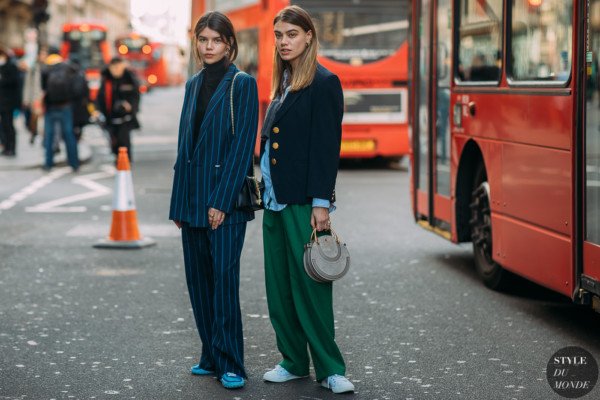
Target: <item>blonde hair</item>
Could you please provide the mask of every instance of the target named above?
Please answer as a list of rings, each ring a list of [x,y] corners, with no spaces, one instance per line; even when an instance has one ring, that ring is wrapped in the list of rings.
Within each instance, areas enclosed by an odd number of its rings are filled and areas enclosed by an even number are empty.
[[[271,99],[275,98],[282,91],[281,87],[283,79],[283,74],[286,69],[291,71],[290,91],[298,91],[310,85],[312,82],[316,73],[317,65],[317,55],[319,46],[316,29],[309,13],[300,7],[293,5],[282,9],[276,16],[273,22],[273,25],[280,21],[289,23],[298,26],[306,32],[312,32],[312,39],[307,47],[300,56],[297,68],[292,72],[289,63],[281,58],[276,48],[274,52],[272,80],[271,87]]]

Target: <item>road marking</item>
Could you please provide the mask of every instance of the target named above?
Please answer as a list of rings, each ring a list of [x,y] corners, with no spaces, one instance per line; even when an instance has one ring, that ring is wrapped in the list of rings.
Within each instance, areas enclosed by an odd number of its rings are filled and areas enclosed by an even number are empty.
[[[174,223],[167,224],[154,224],[140,225],[139,228],[140,232],[145,236],[156,237],[180,237],[181,233]],[[110,226],[93,224],[94,225],[78,225],[67,231],[66,236],[69,237],[99,237],[106,236],[107,231]]]
[[[33,194],[43,187],[51,183],[71,171],[71,167],[62,167],[51,172],[43,177],[36,180],[21,190],[0,203],[0,214],[3,210],[7,210],[13,207],[17,204]]]
[[[78,213],[87,211],[87,207],[83,206],[79,206],[61,207],[65,205],[106,195],[111,193],[112,189],[98,183],[94,180],[108,178],[115,175],[115,167],[107,164],[100,167],[104,171],[80,176],[71,179],[73,183],[83,186],[89,189],[90,191],[83,193],[62,198],[39,204],[25,209],[26,212],[35,213]]]

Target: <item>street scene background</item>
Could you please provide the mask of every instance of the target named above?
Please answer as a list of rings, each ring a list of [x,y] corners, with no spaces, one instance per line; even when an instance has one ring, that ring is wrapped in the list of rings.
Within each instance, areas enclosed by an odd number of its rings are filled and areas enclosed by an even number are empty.
[[[226,391],[215,378],[190,376],[189,369],[199,358],[200,346],[187,293],[179,231],[167,218],[176,148],[177,124],[184,91],[181,87],[154,91],[144,98],[140,119],[144,128],[134,134],[133,152],[137,158],[132,168],[140,230],[158,242],[154,247],[132,251],[94,249],[92,244],[109,234],[114,173],[113,160],[101,131],[94,127],[86,128],[84,142],[94,154],[77,175],[65,166],[66,172],[42,186],[39,182],[49,176],[34,165],[21,167],[0,166],[1,199],[22,193],[11,208],[1,211],[0,316],[0,398],[14,399],[123,398],[149,399],[326,399],[339,397],[318,386],[313,377],[277,385],[262,382],[262,374],[280,361],[267,311],[264,284],[260,211],[248,227],[242,259],[240,291],[249,382],[242,391]],[[351,251],[352,265],[349,274],[333,286],[336,338],[347,362],[348,377],[356,384],[356,399],[559,399],[547,383],[545,369],[552,354],[564,346],[579,345],[594,354],[600,354],[600,317],[588,308],[577,308],[566,299],[524,281],[506,294],[484,288],[474,270],[470,245],[455,245],[416,226],[411,215],[407,168],[393,169],[371,163],[344,163],[337,178],[338,209],[332,215],[333,225]],[[39,205],[85,193],[99,196],[60,205],[39,211]],[[585,398],[596,398],[596,389]],[[38,190],[22,191],[33,185]]]
[[[347,159],[341,162],[336,189],[337,209],[332,215],[333,227],[347,245],[353,260],[348,274],[334,285],[335,336],[347,364],[347,376],[357,388],[354,394],[334,395],[316,382],[313,368],[310,377],[281,384],[264,383],[261,376],[281,361],[268,313],[263,268],[262,211],[248,225],[241,263],[241,305],[244,328],[245,364],[249,378],[243,390],[227,391],[216,378],[190,375],[190,367],[198,362],[201,347],[186,287],[180,232],[168,217],[180,115],[184,93],[183,81],[197,69],[190,60],[189,17],[203,12],[204,7],[257,3],[250,0],[192,2],[122,1],[55,0],[51,1],[0,1],[0,42],[15,58],[26,59],[41,45],[59,47],[64,38],[63,25],[76,20],[102,20],[111,55],[116,55],[115,38],[137,40],[141,32],[173,68],[158,75],[139,59],[128,60],[145,86],[138,117],[142,128],[132,131],[132,175],[138,223],[143,236],[152,238],[157,244],[140,250],[97,249],[92,246],[108,235],[111,226],[116,170],[109,138],[97,118],[84,128],[78,147],[81,167],[75,171],[67,164],[64,143],[57,149],[52,170],[44,171],[43,126],[32,141],[21,112],[15,112],[16,154],[0,156],[0,399],[203,399],[309,400],[347,398],[371,400],[465,399],[476,400],[534,400],[561,399],[548,384],[547,367],[554,353],[567,346],[581,346],[600,360],[600,314],[525,280],[517,280],[508,291],[499,292],[485,288],[475,270],[471,243],[456,245],[416,225],[412,211],[408,151],[385,160]],[[384,77],[374,74],[343,82],[355,101],[346,105],[355,126],[374,118],[376,130],[395,130],[402,121],[402,134],[407,136],[407,67],[408,1],[400,0],[382,25],[377,14],[369,20],[331,14],[337,3],[319,9],[321,2],[307,0],[320,12],[315,14],[327,33],[328,57],[353,68],[382,60],[399,67]],[[241,48],[250,56],[238,60],[243,69],[258,74],[258,30],[246,29],[240,36]],[[439,126],[440,170],[448,175],[438,180],[450,192],[450,126]],[[336,48],[341,34],[333,29],[345,22],[359,39]],[[348,140],[345,151],[370,151],[376,140]],[[377,48],[360,41],[365,31],[384,39]],[[97,90],[101,61],[97,71],[86,71],[90,89]],[[582,399],[600,398],[598,386]],[[386,79],[395,83],[381,90]]]

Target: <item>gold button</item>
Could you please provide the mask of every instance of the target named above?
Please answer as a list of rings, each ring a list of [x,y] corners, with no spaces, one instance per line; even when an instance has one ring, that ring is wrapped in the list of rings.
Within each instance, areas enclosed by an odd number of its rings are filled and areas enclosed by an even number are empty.
[[[273,148],[273,149],[277,150],[279,147],[279,145],[276,141],[275,144],[274,142],[272,146]]]
[[[275,132],[275,134],[279,133],[279,129],[278,127],[274,127],[272,130],[274,134]]]
[[[273,157],[271,161],[272,165],[275,165],[277,162],[278,161],[274,158]]]

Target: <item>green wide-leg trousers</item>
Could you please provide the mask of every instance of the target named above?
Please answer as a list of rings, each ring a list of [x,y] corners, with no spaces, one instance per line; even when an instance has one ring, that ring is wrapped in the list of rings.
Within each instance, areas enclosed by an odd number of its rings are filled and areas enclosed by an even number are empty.
[[[312,229],[310,222],[312,207],[308,205],[288,205],[280,212],[265,210],[263,220],[266,292],[270,319],[276,334],[277,346],[283,357],[280,365],[292,374],[302,376],[309,374],[309,359],[307,347],[310,351],[318,381],[334,374],[345,375],[345,363],[334,338],[334,324],[331,283],[320,283],[313,280],[306,274],[303,264],[304,245],[310,240]]]

